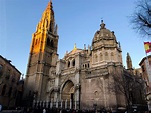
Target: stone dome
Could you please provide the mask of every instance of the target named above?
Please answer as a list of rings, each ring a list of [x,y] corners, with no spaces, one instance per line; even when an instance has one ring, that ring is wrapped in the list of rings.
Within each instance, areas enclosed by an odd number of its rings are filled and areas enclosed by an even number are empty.
[[[107,43],[105,44],[107,44],[109,40],[113,40],[115,44],[116,43],[117,44],[116,38],[113,31],[111,31],[105,28],[105,24],[103,22],[103,20],[101,21],[100,30],[96,31],[96,32],[92,41],[92,45],[93,47],[94,43],[101,42],[103,44]]]

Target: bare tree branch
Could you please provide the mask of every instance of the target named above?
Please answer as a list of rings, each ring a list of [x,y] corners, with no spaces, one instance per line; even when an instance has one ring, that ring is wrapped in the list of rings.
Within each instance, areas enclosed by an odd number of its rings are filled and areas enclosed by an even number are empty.
[[[149,0],[142,0],[138,1],[138,3],[136,7],[136,11],[134,13],[131,17],[131,22],[133,26],[133,29],[137,31],[138,32],[140,33],[138,34],[145,35],[151,35],[151,1]]]

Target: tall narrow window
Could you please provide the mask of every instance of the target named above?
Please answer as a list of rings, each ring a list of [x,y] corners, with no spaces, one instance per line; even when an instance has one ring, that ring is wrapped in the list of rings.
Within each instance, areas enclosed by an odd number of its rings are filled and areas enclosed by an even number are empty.
[[[4,85],[2,89],[2,91],[1,95],[4,96],[6,91],[6,85]]]
[[[54,47],[54,43],[52,39],[51,41],[48,37],[47,39],[47,45],[51,47]]]
[[[52,39],[50,43],[52,48],[53,46],[54,48],[54,44]]]
[[[68,61],[68,67],[70,67],[70,61]]]
[[[75,58],[72,62],[72,66],[75,66]]]
[[[50,40],[51,39],[47,38],[47,45],[50,46]]]

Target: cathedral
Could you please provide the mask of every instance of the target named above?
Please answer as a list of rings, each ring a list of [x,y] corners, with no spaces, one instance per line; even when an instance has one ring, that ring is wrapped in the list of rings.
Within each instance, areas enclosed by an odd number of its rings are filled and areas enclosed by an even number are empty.
[[[57,49],[58,51],[58,47],[59,35],[57,31],[58,27],[55,23],[54,13],[53,9],[52,2],[50,1],[42,15],[41,19],[37,26],[35,33],[32,35],[32,39],[29,57],[25,82],[25,86],[24,97],[29,97],[27,96],[33,95],[32,99],[34,104],[47,106],[59,106],[67,108],[83,109],[87,108],[91,109],[104,107],[104,108],[115,109],[118,107],[126,107],[126,102],[125,98],[123,94],[114,90],[114,83],[117,81],[112,77],[116,75],[119,76],[124,73],[124,67],[122,63],[122,51],[119,43],[116,39],[114,32],[107,29],[102,19],[100,27],[95,33],[93,38],[92,36],[92,45],[85,47],[82,49],[76,47],[76,44],[72,51],[66,53],[62,59],[59,59]],[[133,68],[132,67],[131,60],[129,57],[128,64],[129,69]]]

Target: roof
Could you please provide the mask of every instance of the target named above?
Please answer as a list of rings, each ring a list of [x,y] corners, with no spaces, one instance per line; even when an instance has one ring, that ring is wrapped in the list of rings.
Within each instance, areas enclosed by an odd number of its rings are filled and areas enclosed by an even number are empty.
[[[150,58],[151,58],[151,55],[147,55],[149,56],[144,57],[139,64],[141,67],[141,65],[147,57]]]
[[[74,54],[79,53],[83,50],[78,48],[77,48],[75,43],[73,50],[65,55],[66,57],[66,55],[70,55]]]
[[[0,59],[1,58],[6,62],[12,67],[19,73],[21,74],[21,73],[15,66],[11,64],[11,60],[9,60],[5,58],[0,55]]]

